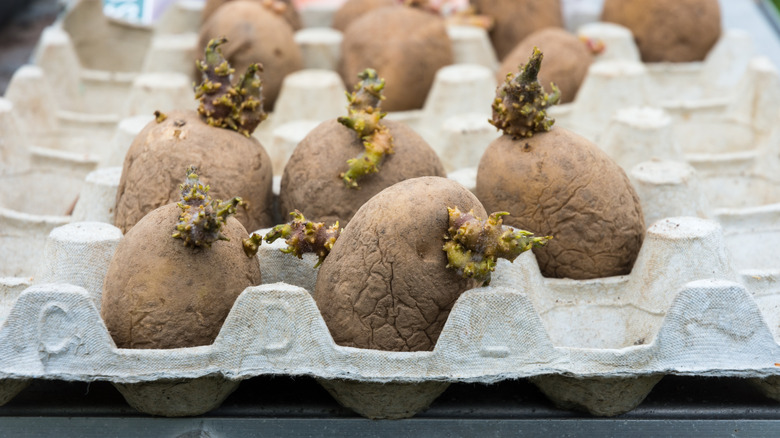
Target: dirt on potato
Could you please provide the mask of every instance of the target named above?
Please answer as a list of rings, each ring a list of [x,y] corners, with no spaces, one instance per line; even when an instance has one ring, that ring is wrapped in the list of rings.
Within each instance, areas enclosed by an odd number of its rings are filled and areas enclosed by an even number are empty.
[[[441,17],[410,7],[386,7],[374,10],[357,19],[346,29],[341,47],[342,54],[339,69],[340,74],[345,84],[353,84],[357,75],[365,69],[370,67],[380,72],[387,83],[383,91],[386,98],[381,107],[386,111],[400,111],[422,108],[438,69],[454,63],[454,57],[444,21]]]
[[[203,23],[199,35],[198,47],[206,47],[209,41],[215,38],[226,37],[228,42],[221,46],[222,54],[235,71],[237,76],[243,73],[251,63],[260,63],[264,68],[260,74],[263,84],[264,107],[268,111],[272,110],[281,88],[284,77],[303,68],[302,54],[294,39],[294,31],[284,19],[255,1],[238,0],[228,2],[217,9],[211,17]],[[198,83],[201,77],[200,72],[196,71],[195,76]]]
[[[347,160],[356,157],[365,148],[356,133],[333,119],[322,123],[301,141],[292,154],[282,176],[280,195],[281,212],[285,214],[296,209],[300,211],[310,220],[331,225],[337,221],[342,226],[346,226],[360,207],[374,195],[400,181],[423,176],[447,176],[444,168],[435,152],[418,134],[402,123],[383,120],[393,137],[394,154],[387,155],[381,165],[379,172],[367,175],[359,180],[359,189],[348,188],[338,174],[348,169]]]
[[[539,48],[544,54],[544,67],[539,74],[539,82],[544,86],[546,91],[551,92],[551,82],[561,89],[561,103],[567,103],[573,101],[581,84],[594,60],[594,56],[585,44],[576,36],[562,28],[550,27],[533,33],[521,41],[504,59],[497,73],[496,77],[499,84],[503,83],[508,73],[513,73],[517,71],[518,66],[527,62],[535,47]]]
[[[171,111],[164,122],[151,121],[136,137],[129,149],[125,159],[118,189],[114,224],[125,233],[137,223],[146,214],[163,205],[178,201],[180,196],[179,185],[184,175],[182,170],[191,165],[198,166],[202,180],[207,184],[213,182],[214,190],[210,192],[213,198],[226,200],[239,195],[247,204],[246,208],[240,206],[236,217],[247,229],[252,231],[273,225],[272,216],[272,169],[270,157],[258,141],[233,131],[209,126],[203,122],[195,111]]]
[[[344,32],[353,21],[372,10],[385,7],[401,6],[396,0],[348,0],[334,13],[332,27],[342,32]]]
[[[489,16],[495,20],[494,28],[489,32],[491,40],[499,60],[503,60],[513,49],[519,43],[529,35],[538,30],[549,27],[557,27],[562,28],[564,24],[560,0],[471,0],[471,4],[475,6],[476,10],[481,14]]]
[[[721,14],[718,0],[605,0],[602,12],[602,21],[619,24],[631,30],[644,62],[690,62],[703,60],[720,37],[721,31]]]
[[[168,204],[153,211],[127,233],[119,244],[109,267],[104,284],[101,314],[114,341],[119,348],[164,349],[210,345],[218,334],[236,298],[247,287],[260,284],[261,275],[256,257],[246,257],[241,242],[249,235],[236,219],[229,217],[222,231],[230,240],[214,242],[210,248],[188,248],[182,240],[172,238],[181,210],[176,204]]]
[[[448,208],[457,206],[463,211],[473,210],[476,215],[486,218],[486,212],[473,194],[455,182],[445,178],[423,177],[400,182],[379,193],[363,206],[344,230],[321,267],[317,279],[314,298],[336,343],[343,346],[394,351],[427,351],[433,349],[453,305],[462,292],[481,285],[474,280],[461,278],[454,270],[447,268],[447,256],[442,249],[449,224]]]
[[[554,128],[548,132],[537,134],[530,138],[515,139],[505,135],[491,143],[481,159],[478,170],[476,194],[488,211],[506,211],[511,214],[503,218],[505,224],[530,231],[537,235],[550,235],[554,237],[545,247],[533,249],[542,273],[545,277],[584,279],[622,275],[630,273],[644,238],[645,226],[639,200],[624,171],[593,143],[565,129]]]
[[[282,3],[286,6],[280,14],[294,30],[298,30],[302,28],[301,18],[297,10],[294,6],[291,0],[273,0],[278,3]],[[220,6],[234,0],[206,0],[202,13],[202,22],[205,22]],[[262,5],[267,0],[251,0]]]

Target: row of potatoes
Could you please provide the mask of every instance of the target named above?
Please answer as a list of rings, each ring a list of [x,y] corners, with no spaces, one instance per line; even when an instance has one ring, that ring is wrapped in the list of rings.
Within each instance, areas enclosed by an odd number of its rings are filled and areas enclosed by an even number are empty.
[[[276,6],[287,22],[264,28],[269,40],[255,45],[235,21],[263,14],[282,20],[260,2],[208,2],[200,40],[205,52],[199,65],[203,80],[195,90],[202,103],[197,111],[161,112],[137,137],[126,155],[118,191],[115,225],[125,233],[106,276],[101,313],[119,348],[175,348],[211,344],[238,295],[248,286],[260,284],[262,273],[253,255],[262,240],[286,239],[292,256],[315,251],[321,260],[313,297],[337,345],[396,351],[432,351],[452,306],[463,291],[487,284],[498,257],[511,259],[532,248],[544,276],[579,279],[624,275],[631,271],[646,229],[638,197],[623,170],[590,141],[556,126],[546,112],[549,107],[576,94],[577,81],[546,77],[540,43],[515,43],[523,39],[507,22],[533,22],[542,27],[560,25],[560,2],[506,1],[473,1],[476,11],[493,16],[492,38],[498,54],[520,68],[503,77],[494,102],[492,124],[505,133],[488,147],[479,165],[476,195],[448,178],[438,156],[418,134],[402,123],[384,120],[385,112],[421,107],[436,70],[447,63],[448,41],[439,49],[429,41],[438,33],[446,37],[444,23],[428,12],[397,6],[395,1],[348,1],[333,23],[344,27],[342,77],[359,79],[344,117],[322,123],[300,142],[283,172],[279,202],[281,211],[293,214],[293,221],[262,236],[246,232],[273,226],[272,171],[269,156],[251,133],[272,106],[283,76],[296,67],[291,31],[297,26],[293,8]],[[634,30],[643,58],[649,61],[702,59],[720,33],[717,1],[678,1],[672,4],[683,14],[686,7],[718,21],[717,32],[702,54],[659,59],[642,49],[652,38]],[[652,9],[663,2],[606,1],[604,16],[631,28],[630,20],[660,15]],[[526,16],[544,8],[551,20],[509,20],[512,7]],[[343,13],[361,8],[362,17],[344,25]],[[587,62],[557,68],[556,72],[570,75]],[[574,91],[545,86],[551,82],[570,84]],[[290,46],[274,43],[289,34]]]

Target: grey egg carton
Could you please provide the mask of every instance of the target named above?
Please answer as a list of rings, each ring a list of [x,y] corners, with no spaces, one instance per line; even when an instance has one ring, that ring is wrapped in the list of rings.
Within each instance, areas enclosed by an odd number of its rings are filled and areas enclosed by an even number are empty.
[[[453,381],[488,383],[529,377],[558,405],[586,410],[596,415],[615,415],[635,408],[664,374],[750,377],[772,393],[778,370],[778,276],[741,274],[734,269],[724,243],[722,228],[716,222],[690,217],[661,219],[651,227],[630,275],[589,280],[549,279],[542,277],[532,253],[524,254],[513,263],[500,262],[490,286],[467,291],[458,299],[433,352],[391,352],[336,346],[311,296],[317,276],[312,256],[299,260],[279,252],[283,244],[263,245],[258,256],[264,284],[246,289],[236,301],[215,342],[208,346],[167,350],[132,350],[116,348],[99,314],[102,284],[111,256],[123,235],[111,225],[95,222],[74,223],[53,230],[34,284],[2,284],[0,322],[0,379],[7,400],[29,379],[106,380],[113,382],[133,407],[157,415],[196,415],[214,408],[244,379],[260,375],[306,375],[316,377],[343,404],[370,418],[395,418],[409,416],[423,409]]]
[[[312,257],[301,261],[279,253],[280,244],[262,246],[258,256],[264,284],[247,289],[237,300],[216,341],[208,346],[171,350],[117,350],[99,315],[103,276],[122,233],[110,225],[119,169],[107,168],[88,174],[96,164],[115,165],[148,116],[126,119],[108,134],[113,152],[76,166],[68,154],[19,147],[9,168],[27,170],[4,178],[20,187],[47,182],[36,194],[37,212],[0,211],[3,267],[18,266],[0,278],[0,405],[8,401],[32,379],[105,380],[113,382],[133,407],[154,415],[196,415],[217,407],[244,379],[259,375],[307,375],[316,377],[341,403],[370,418],[399,418],[416,414],[453,382],[490,382],[528,377],[560,407],[586,410],[595,415],[615,415],[635,408],[664,374],[747,377],[768,395],[780,400],[778,379],[780,263],[776,249],[780,243],[777,148],[780,141],[771,109],[776,108],[777,74],[770,62],[742,57],[743,70],[730,76],[726,85],[707,75],[707,62],[678,67],[641,65],[624,45],[623,55],[607,55],[589,73],[591,83],[610,78],[625,91],[658,90],[658,78],[673,77],[663,84],[665,94],[676,86],[690,94],[681,102],[648,99],[665,95],[646,92],[640,100],[624,100],[619,93],[600,99],[583,97],[557,112],[560,126],[581,126],[626,169],[640,194],[649,230],[637,261],[630,275],[590,280],[543,279],[532,254],[525,254],[512,264],[500,262],[491,286],[465,292],[455,306],[433,352],[403,353],[356,349],[335,345],[312,299],[316,275]],[[444,89],[430,93],[454,98],[428,104],[430,109],[389,115],[418,129],[426,138],[453,139],[431,143],[440,155],[453,158],[447,169],[461,169],[453,176],[473,189],[476,170],[467,168],[495,135],[484,112],[468,113],[467,108],[490,108],[492,71],[484,65],[461,65],[442,71],[437,79]],[[335,107],[302,119],[284,117],[284,110],[270,117],[274,129],[260,133],[263,142],[293,145],[321,119],[337,116]],[[80,198],[71,217],[50,214],[52,205],[64,210],[62,190]],[[287,91],[291,105],[313,90],[296,85],[293,77]],[[625,43],[625,31],[597,24],[590,34],[608,34]],[[333,71],[301,71],[298,83],[306,83],[313,73],[333,83]],[[727,34],[720,47],[745,47],[741,34]],[[343,89],[335,86],[323,91],[341,98]],[[0,206],[17,206],[22,201],[2,199]],[[732,92],[713,97],[720,84]],[[715,139],[716,154],[703,149]],[[27,77],[37,78],[41,71],[28,70]]]

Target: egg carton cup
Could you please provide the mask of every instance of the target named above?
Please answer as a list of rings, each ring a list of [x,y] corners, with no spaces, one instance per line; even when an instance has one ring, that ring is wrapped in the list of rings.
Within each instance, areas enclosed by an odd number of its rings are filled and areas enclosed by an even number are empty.
[[[236,301],[213,345],[169,350],[133,350],[116,348],[100,316],[102,285],[112,254],[123,235],[111,225],[94,222],[71,223],[53,231],[46,245],[45,259],[33,285],[18,293],[25,282],[13,286],[0,282],[3,288],[0,327],[0,391],[9,395],[33,378],[83,381],[106,380],[113,382],[134,408],[156,415],[196,415],[214,408],[244,379],[260,375],[314,375],[339,402],[370,418],[397,418],[410,416],[428,406],[452,381],[490,383],[529,377],[558,405],[586,410],[596,415],[615,415],[635,408],[664,374],[749,377],[769,385],[778,373],[778,277],[746,278],[733,269],[719,224],[697,217],[666,218],[650,227],[631,275],[588,280],[550,279],[542,277],[532,253],[525,253],[513,263],[500,261],[490,286],[467,291],[456,302],[433,352],[392,352],[336,346],[311,296],[316,280],[315,257],[295,258],[280,252],[283,242],[262,246],[258,256],[264,284],[246,289]]]

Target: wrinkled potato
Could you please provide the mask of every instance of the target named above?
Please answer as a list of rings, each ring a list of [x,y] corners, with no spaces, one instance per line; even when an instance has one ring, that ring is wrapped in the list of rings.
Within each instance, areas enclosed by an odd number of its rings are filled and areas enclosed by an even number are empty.
[[[448,207],[458,207],[463,211],[473,210],[475,214],[483,218],[487,216],[485,210],[473,194],[452,180],[436,177],[422,177],[404,181],[385,189],[363,205],[339,237],[318,273],[314,297],[335,342],[340,345],[361,348],[397,351],[424,351],[433,349],[453,305],[463,291],[481,285],[477,281],[460,277],[455,270],[447,268],[447,256],[442,249],[449,225]]]
[[[538,235],[551,235],[555,237],[545,247],[534,249],[542,274],[547,277],[585,279],[630,274],[644,237],[645,225],[638,197],[623,170],[593,143],[578,135],[561,128],[553,128],[549,132],[539,133],[529,138],[514,138],[506,134],[490,144],[479,164],[476,191],[478,197],[488,211],[506,211],[511,214],[503,219],[507,225],[528,230]]]
[[[602,13],[602,21],[618,23],[632,31],[643,61],[648,62],[689,62],[703,60],[719,38],[721,33],[721,14],[718,0],[605,0]]]
[[[396,0],[348,0],[334,13],[332,27],[342,32],[344,32],[352,22],[366,13],[379,8],[384,7],[401,6]]]
[[[387,98],[383,103],[383,111],[401,111],[421,108],[433,83],[437,70],[454,62],[454,57],[444,21],[441,17],[410,7],[386,7],[371,11],[353,22],[345,31],[341,47],[341,57],[339,72],[345,84],[351,84],[356,76],[368,66],[381,72],[387,84],[383,92]]]
[[[110,264],[104,283],[101,314],[114,341],[119,348],[162,349],[189,347],[211,344],[216,337],[236,298],[247,287],[260,284],[261,277],[260,268],[256,258],[245,256],[241,240],[248,237],[246,230],[235,218],[229,217],[221,232],[231,240],[214,242],[210,248],[194,248],[185,246],[184,241],[172,238],[181,210],[175,203],[163,206],[146,215],[120,242]]]
[[[228,42],[221,48],[224,56],[239,76],[250,64],[261,63],[264,69],[260,74],[263,84],[264,107],[268,111],[272,110],[279,93],[285,76],[303,68],[302,54],[294,39],[294,32],[286,21],[257,2],[244,0],[229,1],[217,9],[211,17],[203,23],[199,35],[198,47],[205,47],[210,40],[225,36]],[[196,78],[200,81],[200,72],[196,72]]]
[[[394,153],[385,157],[379,172],[368,175],[361,179],[359,189],[348,188],[338,174],[348,169],[347,160],[353,158],[365,149],[356,133],[333,119],[320,124],[301,141],[292,154],[282,176],[280,195],[280,206],[283,213],[299,210],[310,220],[330,225],[338,221],[342,227],[350,221],[357,210],[374,195],[397,182],[422,176],[446,176],[444,168],[435,152],[418,134],[402,123],[383,120],[393,138]]]
[[[273,225],[272,216],[272,169],[270,157],[260,143],[255,139],[227,129],[212,127],[203,122],[195,111],[171,111],[164,122],[151,121],[136,137],[130,147],[125,159],[116,198],[115,225],[125,233],[147,214],[158,207],[179,200],[179,185],[181,176],[178,170],[190,165],[200,167],[203,181],[216,183],[211,196],[224,199],[237,195],[249,204],[244,208],[239,208],[237,218],[247,229],[255,230]]]
[[[470,0],[472,4],[480,14],[489,16],[495,20],[494,26],[490,33],[491,40],[499,60],[503,60],[517,44],[533,32],[548,27],[563,27],[564,24],[560,0]]]
[[[549,92],[551,82],[561,89],[561,103],[567,103],[573,101],[581,84],[585,77],[594,59],[593,53],[588,49],[587,45],[576,36],[562,28],[550,27],[535,32],[523,39],[504,59],[497,73],[497,80],[499,84],[504,81],[508,73],[517,71],[517,67],[527,61],[528,54],[533,52],[534,47],[538,47],[545,54],[543,70],[539,74],[539,81]]]

